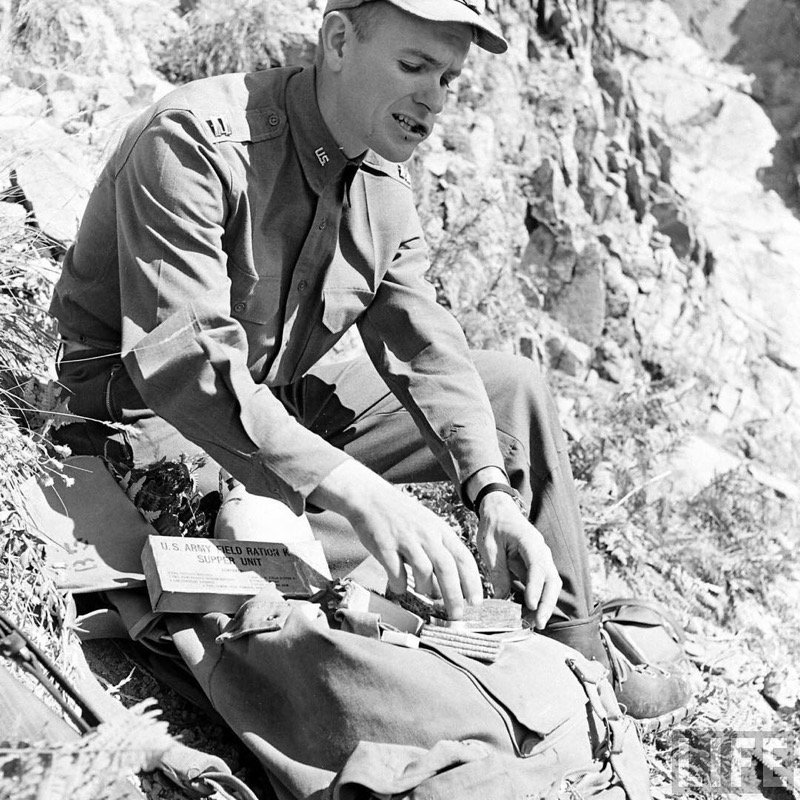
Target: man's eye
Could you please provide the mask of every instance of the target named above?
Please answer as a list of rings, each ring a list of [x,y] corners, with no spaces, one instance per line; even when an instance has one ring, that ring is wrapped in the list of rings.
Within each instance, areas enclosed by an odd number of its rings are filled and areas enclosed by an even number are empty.
[[[411,63],[410,62],[400,61],[399,63],[402,70],[411,73],[415,73],[420,71],[420,65]]]

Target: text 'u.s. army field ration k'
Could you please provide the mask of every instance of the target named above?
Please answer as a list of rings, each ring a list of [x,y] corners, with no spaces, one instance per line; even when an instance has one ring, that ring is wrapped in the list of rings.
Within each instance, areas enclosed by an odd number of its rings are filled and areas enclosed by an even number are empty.
[[[321,543],[313,540],[301,540],[285,543],[180,537],[150,536],[142,552],[142,563],[153,611],[201,613],[214,611],[233,614],[246,599],[257,594],[270,582],[281,592],[288,597],[308,597],[327,584],[330,574]]]

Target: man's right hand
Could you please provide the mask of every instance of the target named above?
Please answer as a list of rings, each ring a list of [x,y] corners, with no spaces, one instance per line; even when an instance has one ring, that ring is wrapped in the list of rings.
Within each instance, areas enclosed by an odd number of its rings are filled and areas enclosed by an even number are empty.
[[[483,599],[482,584],[475,559],[451,527],[419,502],[401,492],[359,462],[350,459],[336,467],[309,496],[310,502],[340,514],[348,520],[365,548],[378,560],[388,574],[390,588],[399,594],[407,588],[407,565],[412,571],[416,591],[430,595],[440,591],[450,620],[463,617],[465,601],[475,605]]]

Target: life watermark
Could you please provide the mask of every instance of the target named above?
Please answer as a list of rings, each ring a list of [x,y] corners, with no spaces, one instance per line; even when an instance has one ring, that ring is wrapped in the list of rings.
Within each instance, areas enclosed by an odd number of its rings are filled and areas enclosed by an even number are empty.
[[[670,737],[672,796],[679,797],[690,791],[740,796],[772,789],[797,787],[800,776],[796,767],[800,753],[798,749],[798,734],[784,731],[766,731],[700,730],[687,728],[673,730]]]

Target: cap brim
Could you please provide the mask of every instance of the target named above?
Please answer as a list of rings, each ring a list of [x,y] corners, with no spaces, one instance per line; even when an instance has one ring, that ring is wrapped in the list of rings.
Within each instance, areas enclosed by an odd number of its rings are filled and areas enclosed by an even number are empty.
[[[394,6],[414,16],[431,21],[465,23],[474,29],[474,42],[483,49],[494,54],[501,54],[507,51],[508,43],[491,21],[472,9],[460,0],[452,0],[442,3],[433,3],[429,0],[387,0]],[[330,0],[325,12],[362,5],[370,0]]]

